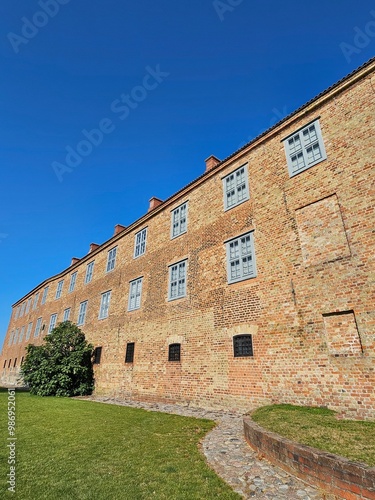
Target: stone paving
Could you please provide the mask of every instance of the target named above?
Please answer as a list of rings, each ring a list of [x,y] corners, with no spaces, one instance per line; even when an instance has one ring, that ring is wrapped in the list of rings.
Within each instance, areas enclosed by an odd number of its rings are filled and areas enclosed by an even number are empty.
[[[244,438],[242,414],[238,414],[207,410],[183,405],[158,403],[150,403],[128,400],[122,400],[105,397],[88,396],[77,398],[88,400],[134,407],[153,411],[157,411],[185,416],[210,419],[217,423],[216,427],[209,433],[205,437],[201,444],[201,448],[210,466],[221,477],[238,493],[245,499],[291,500],[328,500],[329,496],[323,494],[265,460],[260,460],[256,453],[249,447]]]

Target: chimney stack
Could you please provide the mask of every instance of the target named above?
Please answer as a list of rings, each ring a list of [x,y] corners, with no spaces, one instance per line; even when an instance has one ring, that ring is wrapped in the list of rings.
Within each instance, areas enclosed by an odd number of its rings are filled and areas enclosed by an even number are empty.
[[[221,159],[220,161],[216,156],[212,155],[205,160],[206,166],[206,172],[210,170],[220,163]]]
[[[114,231],[114,236],[120,233],[121,232],[126,229],[126,226],[125,226],[118,224],[116,226],[115,224]]]
[[[149,207],[148,212],[149,212],[155,209],[155,208],[163,203],[163,200],[160,199],[156,197],[152,197],[149,201]]]
[[[71,265],[69,266],[72,266],[81,260],[78,258],[73,257],[71,261]]]
[[[94,251],[98,248],[99,248],[100,245],[95,243],[91,243],[90,246],[89,253],[93,252]]]

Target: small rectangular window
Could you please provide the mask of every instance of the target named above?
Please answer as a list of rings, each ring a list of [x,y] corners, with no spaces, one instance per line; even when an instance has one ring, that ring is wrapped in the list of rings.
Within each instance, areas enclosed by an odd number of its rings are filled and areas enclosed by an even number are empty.
[[[17,358],[15,358],[14,361],[13,367],[16,367],[17,362]]]
[[[64,310],[63,320],[64,322],[69,320],[70,316],[71,308],[68,308]]]
[[[101,301],[99,315],[99,319],[103,319],[108,317],[109,312],[109,308],[111,295],[111,291],[107,291],[101,295]]]
[[[100,364],[101,359],[102,347],[97,347],[94,349],[93,360],[93,364]]]
[[[56,293],[55,295],[55,299],[59,299],[61,297],[63,286],[64,280],[60,280],[57,285]]]
[[[138,257],[144,254],[146,250],[147,229],[148,228],[145,228],[139,232],[135,235],[135,237],[134,258]]]
[[[73,292],[75,287],[77,275],[77,272],[73,272],[70,279],[69,292],[69,293]]]
[[[134,355],[135,343],[133,342],[129,343],[128,342],[126,348],[125,363],[133,363],[134,359]]]
[[[140,307],[141,302],[142,286],[142,279],[144,278],[139,278],[130,282],[129,298],[128,305],[128,309],[129,311],[137,309],[141,308]]]
[[[186,280],[187,260],[184,260],[169,267],[169,300],[177,299],[186,296]]]
[[[88,301],[83,301],[85,302],[80,303],[77,325],[79,326],[84,324],[85,322]]]
[[[3,369],[7,368],[6,367],[6,361],[7,363],[6,359],[4,362]]]
[[[39,292],[37,292],[34,298],[33,309],[34,311],[37,308],[38,304],[39,296]]]
[[[32,328],[32,322],[29,322],[28,327],[26,333],[25,340],[27,341],[29,340]]]
[[[242,203],[250,198],[249,192],[248,177],[247,164],[234,171],[223,178],[224,202],[224,206],[225,210],[227,210]]]
[[[232,283],[251,278],[256,276],[255,254],[254,250],[253,233],[251,232],[229,241],[226,243],[227,255],[227,263],[228,283]]]
[[[327,158],[319,122],[319,120],[315,120],[315,121],[294,133],[283,141],[288,165],[289,175],[291,177],[319,163]]]
[[[15,320],[18,319],[20,311],[20,306],[18,306],[15,311],[15,316],[14,318]]]
[[[187,202],[184,203],[172,211],[171,232],[171,238],[174,238],[186,232],[187,230]]]
[[[25,326],[22,326],[21,330],[20,331],[19,342],[20,344],[23,340],[25,328]]]
[[[34,333],[34,337],[38,337],[40,332],[42,319],[41,317],[37,319]]]
[[[46,286],[44,289],[42,297],[41,304],[45,304],[46,301],[49,288],[49,286]]]
[[[88,264],[87,263],[85,279],[85,284],[87,284],[92,281],[94,266],[94,261],[93,261]]]
[[[10,359],[8,364],[8,368],[10,368],[11,364],[11,359]]]
[[[50,322],[49,326],[48,333],[51,333],[54,328],[55,328],[57,320],[57,314],[55,313],[56,314],[52,314],[50,318]]]
[[[169,346],[169,350],[168,361],[180,361],[181,351],[181,344],[176,344],[178,343],[174,344],[170,344]]]
[[[106,272],[110,272],[111,271],[115,268],[116,256],[117,251],[117,247],[115,247],[108,252],[107,263]]]
[[[253,356],[253,354],[252,335],[249,335],[246,334],[242,335],[238,335],[233,337],[233,341],[234,357],[248,357]]]

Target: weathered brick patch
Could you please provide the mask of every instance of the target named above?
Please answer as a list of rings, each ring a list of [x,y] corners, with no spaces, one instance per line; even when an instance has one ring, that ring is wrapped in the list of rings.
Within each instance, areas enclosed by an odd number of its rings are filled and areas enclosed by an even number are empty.
[[[270,461],[310,484],[323,490],[328,493],[336,495],[336,499],[353,500],[365,499],[370,500],[375,500],[375,468],[358,462],[354,462],[336,455],[320,451],[314,448],[296,443],[277,434],[266,430],[258,425],[249,417],[244,417],[244,429],[245,437],[249,445]]]

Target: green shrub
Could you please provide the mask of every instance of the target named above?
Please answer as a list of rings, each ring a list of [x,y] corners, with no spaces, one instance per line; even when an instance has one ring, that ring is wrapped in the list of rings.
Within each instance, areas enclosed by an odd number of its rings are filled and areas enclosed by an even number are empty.
[[[65,321],[52,330],[51,334],[45,337],[43,345],[37,346],[31,344],[26,347],[26,355],[21,367],[21,375],[25,383],[29,387],[32,394],[43,396],[74,396],[91,394],[94,386],[94,380],[92,362],[93,346],[86,341],[84,333],[75,325],[69,321]]]

